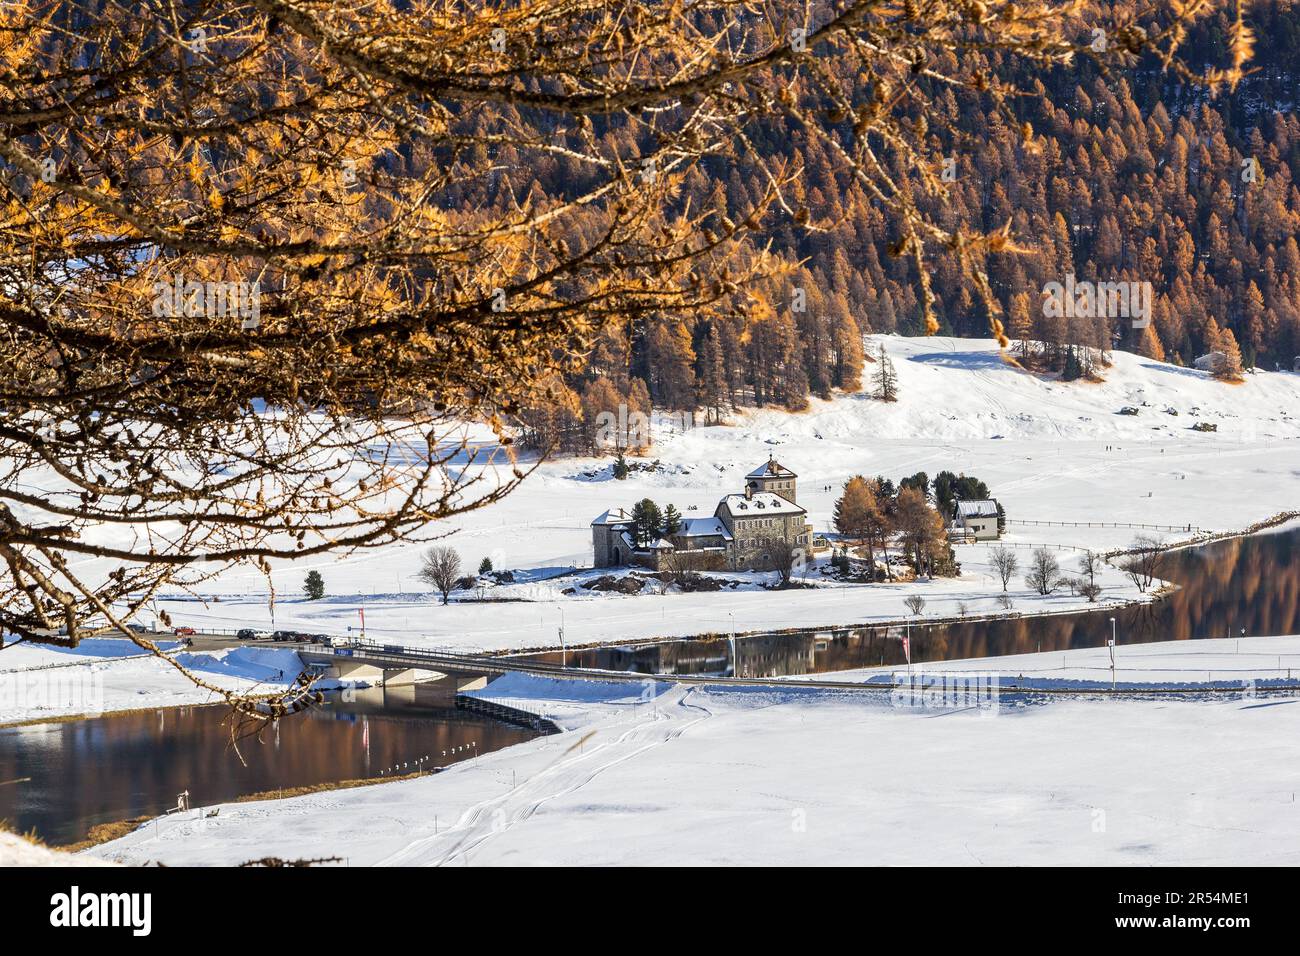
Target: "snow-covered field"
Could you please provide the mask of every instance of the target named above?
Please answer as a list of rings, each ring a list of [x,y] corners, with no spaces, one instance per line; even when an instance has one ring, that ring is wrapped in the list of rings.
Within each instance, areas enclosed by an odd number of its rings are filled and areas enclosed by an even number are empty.
[[[512,675],[484,694],[546,710],[572,730],[479,758],[429,778],[269,802],[224,805],[216,818],[174,815],[89,852],[100,858],[134,863],[227,864],[262,857],[341,856],[348,865],[789,864],[1300,864],[1300,768],[1285,753],[1300,731],[1300,699],[1242,694],[1201,700],[1066,700],[965,709],[941,702],[917,707],[892,698],[819,691],[695,688],[662,684],[652,701],[629,695],[627,686],[546,681]],[[1274,638],[1247,639],[1252,654],[1272,654]],[[1295,655],[1300,638],[1275,646]],[[1178,649],[1148,644],[1148,656]]]
[[[1214,381],[1207,374],[1116,352],[1104,383],[1059,383],[1030,375],[1004,362],[993,341],[884,337],[899,373],[901,401],[887,405],[860,394],[814,402],[804,414],[759,410],[736,415],[731,424],[655,433],[659,471],[635,471],[623,482],[611,478],[608,460],[568,459],[545,463],[505,500],[452,521],[447,542],[461,551],[467,573],[486,555],[497,568],[526,569],[516,585],[490,589],[481,596],[514,599],[520,603],[476,603],[474,591],[444,608],[414,578],[419,549],[405,546],[276,569],[275,626],[338,633],[357,627],[364,607],[368,636],[464,649],[558,646],[561,623],[569,644],[722,632],[895,620],[907,615],[903,599],[914,592],[925,596],[927,616],[954,615],[963,602],[971,614],[995,612],[998,591],[984,545],[958,547],[963,577],[909,585],[778,592],[757,588],[716,593],[620,595],[564,592],[576,579],[553,575],[592,562],[589,521],[608,507],[628,506],[646,495],[689,516],[710,515],[722,494],[742,489],[744,475],[772,455],[799,474],[799,498],[817,532],[831,531],[833,504],[847,478],[858,473],[892,478],[947,469],[980,477],[1003,503],[1012,522],[1007,541],[1017,545],[1050,544],[1103,550],[1127,546],[1135,529],[1016,524],[1020,521],[1143,523],[1228,532],[1300,505],[1300,374],[1259,372],[1237,387]],[[235,570],[217,582],[220,599],[172,601],[167,606],[177,622],[217,628],[272,625],[265,582],[259,574]],[[1065,594],[1039,599],[1015,581],[1017,612],[1083,606]],[[310,567],[322,572],[329,593],[321,602],[301,598],[302,578]],[[1102,582],[1107,600],[1135,599],[1137,590],[1112,570]],[[1217,425],[1218,432],[1192,431],[1197,421]],[[1160,532],[1169,540],[1191,538],[1187,532]],[[1060,563],[1071,570],[1075,554],[1065,551]]]
[[[1114,679],[1117,687],[1136,689],[1154,686],[1198,686],[1231,684],[1257,690],[1267,681],[1300,685],[1300,637],[1284,636],[1185,640],[1118,646],[1114,652]],[[1112,681],[1111,650],[1105,646],[964,660],[926,662],[913,668],[913,675],[934,675],[936,681],[946,675],[995,676],[1005,683],[1023,687],[1060,688],[1109,687]],[[837,681],[863,682],[891,680],[902,676],[897,667],[842,670],[829,674],[795,675],[792,680],[831,679]]]

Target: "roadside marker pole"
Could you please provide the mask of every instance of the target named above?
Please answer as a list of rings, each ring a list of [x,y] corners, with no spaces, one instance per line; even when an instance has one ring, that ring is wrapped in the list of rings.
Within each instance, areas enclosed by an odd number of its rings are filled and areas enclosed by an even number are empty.
[[[1110,621],[1112,625],[1112,637],[1109,642],[1110,660],[1110,665],[1112,673],[1112,691],[1116,689],[1115,658],[1115,650],[1117,637],[1116,622],[1116,618],[1111,617]]]
[[[728,613],[730,622],[730,646],[732,661],[732,677],[739,677],[739,666],[736,647],[736,639],[734,619],[734,611],[729,609]]]

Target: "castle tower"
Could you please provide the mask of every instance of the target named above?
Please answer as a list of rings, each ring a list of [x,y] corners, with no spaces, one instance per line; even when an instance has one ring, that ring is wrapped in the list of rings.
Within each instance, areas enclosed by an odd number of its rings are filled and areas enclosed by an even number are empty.
[[[796,490],[797,475],[777,462],[770,456],[768,462],[746,475],[746,493],[761,492],[770,492],[779,495],[792,503],[797,503]]]

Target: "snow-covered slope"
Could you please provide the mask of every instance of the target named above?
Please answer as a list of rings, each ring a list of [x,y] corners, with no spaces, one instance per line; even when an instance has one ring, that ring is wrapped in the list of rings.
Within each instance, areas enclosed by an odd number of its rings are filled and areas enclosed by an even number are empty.
[[[787,443],[818,437],[824,441],[853,443],[864,439],[962,441],[975,439],[1110,440],[1155,442],[1202,436],[1189,430],[1198,421],[1219,425],[1219,441],[1274,440],[1300,438],[1300,375],[1275,372],[1250,373],[1244,385],[1217,382],[1206,372],[1160,363],[1126,352],[1113,352],[1102,382],[1062,382],[1021,370],[990,340],[943,338],[875,337],[873,347],[883,343],[898,372],[900,391],[897,403],[880,403],[860,394],[827,402],[814,401],[810,412],[796,417],[762,411],[745,417],[746,431]],[[877,365],[868,364],[866,374],[868,392]],[[1119,414],[1125,406],[1139,409],[1137,416]]]

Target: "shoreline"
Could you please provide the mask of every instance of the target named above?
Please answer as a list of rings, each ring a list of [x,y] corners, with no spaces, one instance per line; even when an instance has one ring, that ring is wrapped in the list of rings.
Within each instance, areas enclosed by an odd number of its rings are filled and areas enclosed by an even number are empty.
[[[868,628],[916,627],[921,628],[1054,618],[1124,610],[1129,608],[1160,603],[1183,586],[1161,579],[1159,586],[1139,596],[1056,610],[1028,612],[1014,610],[958,616],[947,615],[931,618],[896,617],[839,624],[781,628],[736,630],[735,639],[788,636],[823,631],[831,632]],[[733,635],[715,630],[684,636],[661,636],[568,644],[546,644],[506,650],[480,651],[484,658],[516,658],[544,654],[590,651],[610,648],[667,645],[689,641],[708,643],[732,640]],[[99,711],[28,717],[0,723],[0,729],[63,723],[136,713],[148,713],[188,706],[217,706],[221,701],[191,701],[177,703],[161,702],[156,705],[106,709]],[[1277,513],[1241,529],[1230,530],[1169,545],[1169,551],[1177,551],[1266,532],[1300,519],[1300,512],[1288,510]],[[24,674],[40,667],[3,672],[10,674]],[[59,666],[87,666],[96,662],[88,661],[82,664],[70,663]],[[1120,552],[1110,552],[1108,558]],[[659,675],[669,679],[674,675]]]

